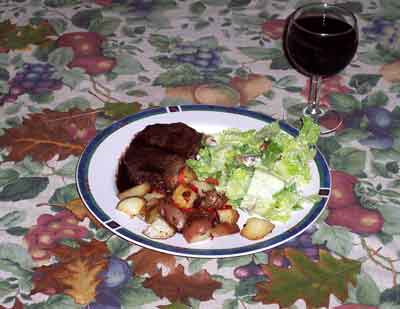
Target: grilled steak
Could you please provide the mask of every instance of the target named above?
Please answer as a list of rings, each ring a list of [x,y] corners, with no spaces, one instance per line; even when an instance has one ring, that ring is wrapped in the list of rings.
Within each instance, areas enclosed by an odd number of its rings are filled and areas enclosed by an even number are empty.
[[[136,135],[130,144],[125,153],[121,158],[117,176],[117,187],[120,192],[125,190],[133,186],[144,182],[148,182],[156,189],[160,191],[166,191],[170,190],[173,183],[171,180],[175,174],[177,175],[187,159],[196,155],[201,146],[202,135],[188,126],[182,123],[175,123],[171,124],[157,124],[148,126]]]
[[[136,140],[148,145],[157,147],[169,152],[179,155],[186,159],[195,156],[200,149],[202,137],[203,135],[192,128],[183,123],[175,123],[171,124],[161,124],[149,125],[142,131],[138,133],[135,139]]]

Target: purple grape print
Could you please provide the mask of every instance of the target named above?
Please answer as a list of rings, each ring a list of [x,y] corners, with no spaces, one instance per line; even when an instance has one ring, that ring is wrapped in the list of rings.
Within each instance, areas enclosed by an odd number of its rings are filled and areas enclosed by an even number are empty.
[[[22,70],[16,73],[13,79],[9,81],[9,92],[0,98],[0,105],[1,105],[7,102],[15,102],[20,95],[27,94],[39,95],[49,93],[62,88],[63,84],[61,79],[54,78],[53,76],[56,71],[52,65],[40,63],[24,63]]]

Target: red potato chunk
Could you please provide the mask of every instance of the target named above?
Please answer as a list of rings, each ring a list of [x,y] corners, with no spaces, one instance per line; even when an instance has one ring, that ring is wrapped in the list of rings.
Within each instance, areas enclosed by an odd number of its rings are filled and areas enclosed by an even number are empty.
[[[178,231],[181,231],[185,226],[188,217],[187,213],[186,213],[179,208],[174,206],[172,201],[162,200],[160,203],[159,208],[159,212],[162,217],[172,226]]]
[[[216,224],[211,230],[211,236],[214,237],[220,237],[222,236],[234,234],[239,232],[241,230],[240,229],[237,224],[232,224],[225,222],[221,222],[223,223]]]
[[[185,226],[182,233],[187,242],[191,243],[200,241],[205,240],[211,237],[212,223],[212,222],[209,218],[205,217],[200,217],[189,221]]]
[[[101,50],[101,46],[104,40],[102,36],[97,33],[93,32],[72,32],[64,34],[58,38],[57,42],[57,46],[62,47],[70,47],[73,49],[75,57],[90,56],[99,56],[102,54]]]
[[[116,64],[116,60],[113,58],[102,56],[85,56],[83,57],[79,57],[70,62],[68,66],[71,68],[77,67],[81,68],[85,70],[87,74],[92,75],[97,75],[109,72],[113,69]]]

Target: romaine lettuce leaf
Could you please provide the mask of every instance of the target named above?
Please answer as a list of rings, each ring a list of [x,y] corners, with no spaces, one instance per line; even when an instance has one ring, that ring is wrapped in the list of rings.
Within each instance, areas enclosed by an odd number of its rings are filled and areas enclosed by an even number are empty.
[[[201,180],[211,177],[216,178],[219,183],[217,190],[224,191],[233,206],[239,206],[270,220],[287,221],[294,209],[300,208],[303,202],[317,200],[301,196],[297,190],[297,186],[308,183],[311,178],[311,172],[308,164],[314,157],[316,153],[315,145],[319,136],[319,126],[309,118],[303,118],[303,126],[296,138],[281,130],[278,122],[274,122],[257,131],[255,130],[241,131],[237,129],[229,129],[215,135],[216,145],[205,146],[199,151],[199,160],[188,160],[187,164],[192,168]],[[247,156],[257,158],[256,165],[248,167],[239,159]],[[283,184],[273,189],[274,182]],[[261,193],[270,190],[270,194],[265,195]]]

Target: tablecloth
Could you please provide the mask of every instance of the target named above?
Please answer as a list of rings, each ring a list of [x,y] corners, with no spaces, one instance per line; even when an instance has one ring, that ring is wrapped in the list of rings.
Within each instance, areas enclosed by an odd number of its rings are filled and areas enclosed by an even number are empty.
[[[286,17],[297,7],[309,1],[277,0],[5,0],[0,2],[0,131],[0,288],[1,308],[279,308],[400,308],[399,263],[400,178],[399,169],[400,147],[400,3],[395,0],[340,1],[340,4],[356,14],[359,24],[359,46],[356,56],[343,72],[324,81],[321,95],[322,103],[340,112],[345,122],[335,134],[320,138],[319,145],[332,170],[332,194],[324,213],[310,229],[288,245],[245,256],[219,259],[188,258],[159,253],[127,242],[109,232],[87,211],[76,190],[75,167],[86,144],[102,129],[117,120],[148,108],[186,104],[215,104],[250,109],[293,123],[300,117],[308,92],[307,79],[289,66],[282,49],[282,34]],[[324,119],[324,126],[334,126],[335,119]]]

